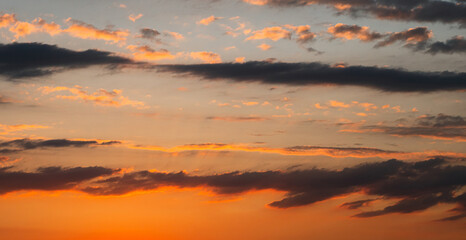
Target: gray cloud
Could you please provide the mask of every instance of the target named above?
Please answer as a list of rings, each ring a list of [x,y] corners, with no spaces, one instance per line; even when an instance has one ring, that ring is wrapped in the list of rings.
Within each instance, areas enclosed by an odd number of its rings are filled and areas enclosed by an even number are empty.
[[[38,43],[13,43],[11,44],[0,44],[0,75],[4,76],[11,80],[32,77],[39,77],[49,75],[58,72],[71,69],[82,68],[93,66],[115,66],[125,64],[134,64],[132,60],[123,57],[117,56],[109,52],[102,51],[91,49],[84,51],[75,51],[51,45]]]
[[[269,84],[280,84],[297,86],[302,85],[321,85],[358,86],[371,88],[387,92],[419,92],[452,91],[466,89],[466,73],[446,72],[423,72],[419,71],[413,72],[402,69],[385,68],[366,66],[350,66],[343,68],[337,68],[327,64],[316,62],[304,63],[260,62],[252,61],[241,64],[235,63],[205,64],[183,65],[162,65],[154,66],[154,68],[161,72],[167,72],[176,74],[196,76],[208,80],[230,80],[238,82],[257,82]]]

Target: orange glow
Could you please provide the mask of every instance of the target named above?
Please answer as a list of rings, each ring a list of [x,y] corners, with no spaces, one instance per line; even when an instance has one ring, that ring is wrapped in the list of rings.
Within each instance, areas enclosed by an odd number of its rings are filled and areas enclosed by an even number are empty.
[[[381,151],[369,148],[358,148],[352,149],[303,146],[299,148],[275,148],[250,146],[243,144],[236,145],[232,144],[214,143],[206,143],[202,144],[196,144],[184,145],[167,148],[160,146],[126,145],[129,149],[134,149],[154,151],[173,153],[179,153],[185,151],[231,151],[252,152],[268,154],[274,154],[298,156],[326,156],[338,158],[344,158],[348,157],[357,158],[365,158],[378,157],[388,159],[388,158],[407,159],[423,159],[427,157],[434,156],[459,157],[466,157],[465,153],[448,152],[431,150],[433,151],[417,152],[399,152]],[[357,132],[357,130],[339,130],[342,132]]]
[[[210,52],[191,52],[190,55],[190,57],[194,59],[198,59],[206,63],[211,63],[209,64],[217,63],[221,63],[222,61],[220,55],[216,53]]]
[[[136,60],[147,61],[157,61],[167,59],[172,59],[176,58],[176,56],[170,53],[168,50],[164,49],[157,51],[147,46],[139,46],[129,45],[131,46],[126,47],[132,51],[134,50],[133,55]]]
[[[143,102],[139,101],[130,100],[128,97],[122,96],[122,91],[118,89],[113,89],[112,91],[108,91],[104,89],[100,89],[95,92],[90,94],[86,91],[80,86],[76,86],[72,88],[60,86],[56,87],[52,87],[44,86],[39,89],[44,94],[49,94],[55,92],[63,91],[67,91],[74,94],[70,96],[66,95],[58,95],[55,97],[60,99],[75,100],[80,100],[86,102],[92,102],[97,105],[118,107],[125,106],[130,106],[142,109],[147,108]]]
[[[262,50],[265,51],[270,49],[272,47],[269,45],[264,43],[258,46],[257,47]]]
[[[85,24],[85,23],[68,18],[66,22],[72,24],[68,28],[63,31],[73,36],[84,39],[98,40],[102,40],[109,41],[115,43],[121,42],[125,42],[128,35],[129,35],[128,31],[124,30],[112,30],[108,29],[100,30],[89,24]]]
[[[213,22],[214,21],[221,19],[223,18],[221,17],[216,17],[212,15],[213,16],[206,17],[208,18],[201,19],[201,20],[197,22],[197,24],[206,25],[206,26]]]
[[[252,35],[245,40],[254,40],[269,39],[273,41],[277,41],[281,39],[290,39],[291,37],[291,32],[288,31],[278,26],[274,26],[276,27],[269,27],[259,30],[252,32]]]

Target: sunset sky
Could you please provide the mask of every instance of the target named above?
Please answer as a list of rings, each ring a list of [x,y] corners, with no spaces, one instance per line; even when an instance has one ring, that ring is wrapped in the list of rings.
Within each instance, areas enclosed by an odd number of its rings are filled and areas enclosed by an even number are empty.
[[[0,2],[0,214],[0,239],[27,240],[226,239],[294,239],[415,240],[466,239],[466,0],[144,0],[110,1],[6,0]]]

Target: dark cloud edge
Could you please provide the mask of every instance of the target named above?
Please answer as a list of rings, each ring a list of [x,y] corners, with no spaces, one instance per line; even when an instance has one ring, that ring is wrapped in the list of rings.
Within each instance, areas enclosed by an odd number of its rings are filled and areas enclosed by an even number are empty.
[[[399,68],[385,68],[374,66],[349,66],[342,68],[319,62],[300,62],[294,63],[253,61],[242,63],[197,64],[187,65],[180,64],[174,65],[156,65],[143,62],[136,62],[130,59],[109,52],[92,49],[84,51],[75,51],[53,45],[37,43],[14,43],[12,44],[0,44],[0,72],[7,80],[14,81],[25,78],[46,76],[62,71],[93,66],[106,66],[111,69],[123,68],[125,67],[152,70],[179,75],[188,75],[210,80],[229,80],[239,82],[257,82],[267,84],[278,84],[295,86],[318,85],[356,86],[370,88],[386,92],[416,92],[423,93],[439,91],[454,91],[466,89],[466,72],[433,72],[411,71]]]
[[[165,186],[172,186],[180,188],[189,188],[202,187],[210,190],[219,195],[243,194],[250,191],[269,189],[286,192],[283,199],[269,203],[271,207],[284,209],[309,205],[336,197],[363,191],[366,195],[379,197],[343,204],[346,208],[357,209],[380,198],[396,200],[397,202],[380,210],[361,212],[353,216],[360,218],[374,217],[394,213],[406,214],[423,211],[439,204],[456,204],[456,207],[448,212],[455,214],[442,219],[442,221],[458,220],[466,216],[466,194],[463,189],[466,184],[466,166],[441,158],[435,158],[416,162],[400,161],[395,159],[379,162],[373,162],[357,165],[339,170],[317,169],[278,171],[246,172],[231,172],[209,175],[192,175],[185,172],[163,172],[141,171],[122,173],[117,169],[113,169],[102,167],[81,167],[69,168],[55,167],[39,168],[34,172],[14,171],[12,167],[0,168],[0,195],[23,190],[41,190],[45,191],[64,190],[74,190],[97,196],[116,196],[123,195],[136,191],[148,191]]]

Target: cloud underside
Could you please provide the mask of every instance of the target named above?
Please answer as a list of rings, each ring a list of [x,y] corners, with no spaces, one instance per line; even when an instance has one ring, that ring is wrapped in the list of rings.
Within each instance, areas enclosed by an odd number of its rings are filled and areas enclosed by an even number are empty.
[[[184,172],[168,173],[164,172],[140,171],[121,174],[118,170],[99,167],[89,167],[67,168],[56,167],[40,168],[34,172],[13,171],[11,167],[0,169],[0,177],[1,181],[0,194],[23,190],[74,190],[93,195],[122,195],[137,191],[147,191],[167,186],[182,188],[195,188],[200,187],[208,189],[219,195],[241,194],[250,191],[269,189],[286,192],[283,199],[269,203],[270,207],[281,208],[298,207],[353,193],[361,193],[379,196],[380,198],[396,200],[397,202],[380,210],[361,212],[354,217],[372,217],[392,213],[410,213],[424,210],[442,203],[458,204],[452,211],[455,215],[447,217],[443,220],[454,220],[466,216],[466,194],[461,189],[466,183],[466,166],[454,165],[443,159],[437,158],[419,162],[405,162],[394,159],[382,162],[367,163],[339,170],[315,169],[293,171],[233,172],[202,176],[189,174]],[[377,199],[368,199],[344,204],[348,208],[357,209]]]
[[[464,1],[460,0],[447,1],[443,0],[418,0],[410,1],[388,0],[242,0],[245,2],[255,5],[267,5],[275,7],[297,7],[315,4],[326,5],[334,7],[340,14],[346,14],[354,17],[369,16],[381,19],[400,21],[435,22],[450,23],[457,23],[464,27],[466,23],[466,5]]]
[[[122,143],[119,141],[107,141],[85,140],[80,140],[58,139],[47,139],[49,140],[41,139],[26,139],[18,139],[7,141],[0,142],[0,153],[4,154],[15,153],[27,150],[38,149],[52,148],[75,147],[104,146],[112,145]]]
[[[91,49],[84,51],[75,51],[51,45],[38,43],[13,43],[11,44],[0,44],[0,74],[10,79],[15,79],[46,76],[54,73],[72,69],[83,68],[94,66],[115,66],[135,63],[127,58],[116,55],[110,52],[102,51]]]
[[[123,67],[128,66],[139,67],[145,70],[150,69],[155,69],[160,72],[166,72],[178,75],[189,75],[211,80],[230,80],[240,82],[258,82],[268,84],[280,84],[297,86],[314,85],[330,85],[367,87],[387,92],[424,92],[466,90],[466,73],[448,72],[433,72],[409,71],[402,69],[384,68],[372,66],[358,66],[336,67],[318,62],[297,63],[263,62],[254,61],[242,63],[215,63],[221,60],[210,61],[211,64],[177,65],[151,65],[147,63],[139,62],[108,52],[90,49],[85,51],[75,51],[51,45],[35,43],[0,44],[0,74],[11,80],[22,78],[43,76],[67,70],[95,66]]]
[[[371,88],[387,92],[424,92],[461,90],[466,89],[466,73],[446,72],[423,72],[419,71],[413,72],[402,69],[384,68],[372,66],[351,66],[340,68],[317,62],[303,63],[285,63],[253,62],[255,61],[241,64],[232,63],[188,65],[160,65],[155,67],[160,71],[195,76],[205,79],[212,80],[222,80],[226,79],[238,82],[257,82],[271,84],[280,84],[297,86],[316,85],[358,86]]]

